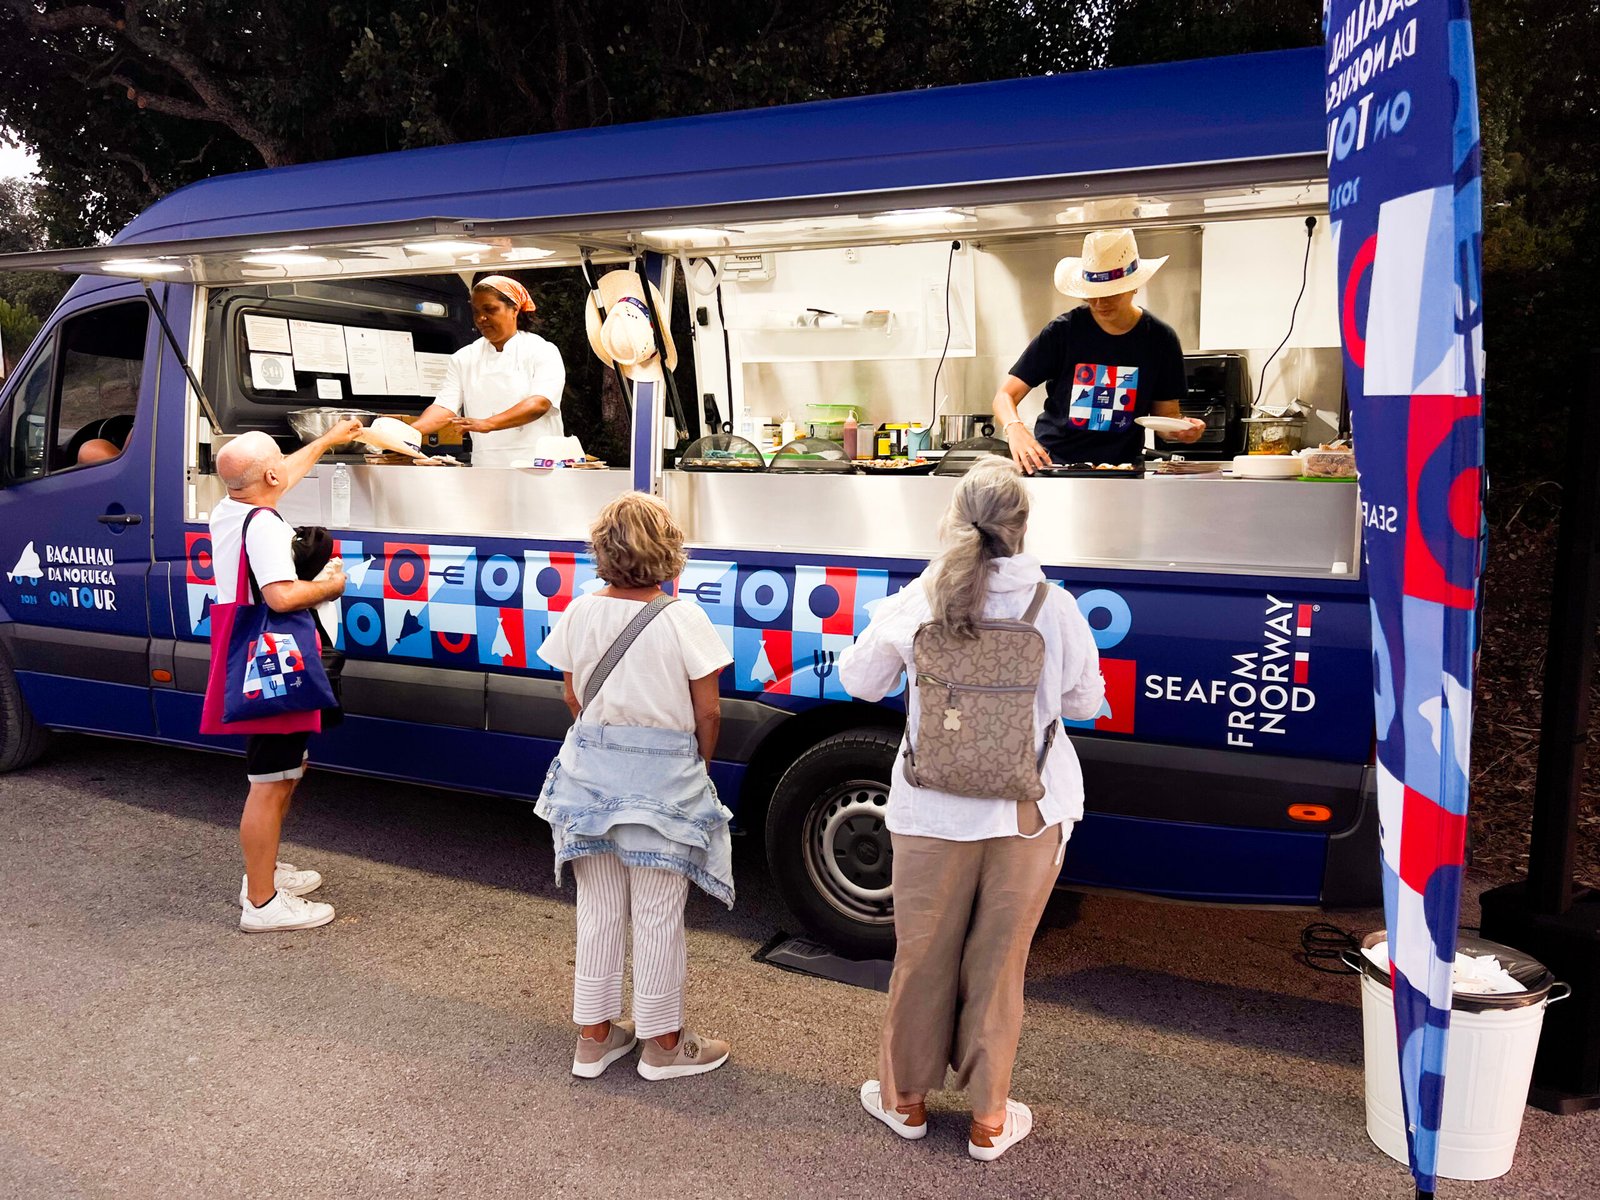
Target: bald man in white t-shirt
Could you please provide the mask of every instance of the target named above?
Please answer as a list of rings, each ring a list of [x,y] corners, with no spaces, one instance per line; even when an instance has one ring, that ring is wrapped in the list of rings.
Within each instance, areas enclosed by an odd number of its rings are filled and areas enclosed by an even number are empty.
[[[214,574],[220,604],[234,601],[242,540],[248,536],[248,561],[263,602],[279,614],[307,609],[342,595],[346,581],[341,566],[310,582],[298,579],[292,552],[293,530],[276,511],[276,505],[330,447],[350,440],[362,427],[352,418],[290,455],[284,455],[270,436],[257,430],[232,439],[217,453],[216,469],[229,494],[215,507],[210,520]],[[298,781],[303,777],[308,734],[254,734],[247,737],[246,762],[250,787],[241,820],[240,837],[246,872],[240,892],[241,929],[252,933],[314,928],[333,920],[334,907],[300,898],[322,884],[321,874],[276,861],[282,825]],[[247,524],[249,513],[258,508],[268,509]]]

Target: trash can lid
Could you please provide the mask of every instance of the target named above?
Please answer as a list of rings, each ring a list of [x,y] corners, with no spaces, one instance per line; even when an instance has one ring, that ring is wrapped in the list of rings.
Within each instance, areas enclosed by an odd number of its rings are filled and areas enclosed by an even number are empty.
[[[1459,934],[1456,952],[1471,957],[1493,955],[1500,964],[1525,990],[1519,992],[1494,994],[1455,991],[1452,1000],[1452,1011],[1479,1012],[1513,1009],[1543,1002],[1556,981],[1549,969],[1532,957],[1513,948],[1476,936]],[[1385,987],[1393,987],[1387,965],[1380,967],[1365,953],[1358,954],[1362,973]],[[1376,930],[1360,940],[1362,951],[1388,940],[1387,930]]]

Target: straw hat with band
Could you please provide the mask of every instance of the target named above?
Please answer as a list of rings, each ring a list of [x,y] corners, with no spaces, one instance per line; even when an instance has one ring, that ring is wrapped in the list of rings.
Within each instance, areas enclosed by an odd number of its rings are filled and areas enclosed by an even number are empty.
[[[1054,274],[1055,288],[1066,296],[1081,299],[1105,297],[1138,290],[1167,262],[1167,256],[1145,259],[1140,257],[1133,230],[1124,228],[1090,232],[1084,239],[1082,256],[1064,258],[1058,262]]]
[[[598,282],[599,302],[605,313],[603,321],[593,291],[587,299],[585,314],[586,329],[592,350],[602,362],[614,363],[628,379],[660,382],[663,374],[640,276],[635,271],[615,270],[601,276]],[[665,342],[665,362],[668,370],[676,369],[678,358],[674,340],[663,320],[662,336]],[[665,302],[659,289],[650,284],[650,299],[659,314],[665,314]]]

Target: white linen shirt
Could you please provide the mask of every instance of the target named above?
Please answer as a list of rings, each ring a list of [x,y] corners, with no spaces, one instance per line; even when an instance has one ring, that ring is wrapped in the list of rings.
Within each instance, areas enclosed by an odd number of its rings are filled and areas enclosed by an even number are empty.
[[[717,673],[733,660],[705,611],[688,599],[679,599],[654,618],[620,660],[582,716],[585,723],[663,728],[693,733],[697,727],[688,682]],[[539,648],[538,655],[553,668],[573,674],[573,690],[581,700],[590,675],[629,622],[640,612],[646,601],[588,594],[574,599]]]
[[[1063,717],[1084,721],[1100,714],[1106,696],[1093,633],[1070,593],[1053,586],[1035,622],[1045,642],[1045,659],[1035,699],[1036,749],[1043,747],[1044,731]],[[840,657],[838,669],[841,686],[858,699],[876,702],[892,692],[912,661],[912,640],[919,626],[932,618],[923,575],[879,606],[867,630]],[[956,795],[911,784],[904,776],[902,757],[896,756],[885,821],[891,833],[964,841],[1019,835],[1017,803]],[[1059,730],[1041,773],[1046,795],[1037,803],[1046,828],[1083,817],[1082,772],[1070,739]],[[1021,618],[1044,576],[1037,559],[1027,554],[993,561],[984,616],[991,618]],[[900,752],[917,723],[920,710],[916,687],[907,687],[908,721]]]
[[[540,436],[563,436],[564,428],[560,407],[565,381],[564,364],[558,347],[537,335],[519,330],[498,350],[484,337],[453,353],[447,366],[444,381],[434,403],[460,415],[478,419],[490,418],[529,397],[544,396],[552,407],[538,419],[518,428],[472,434],[474,466],[505,467],[518,460],[531,460]]]

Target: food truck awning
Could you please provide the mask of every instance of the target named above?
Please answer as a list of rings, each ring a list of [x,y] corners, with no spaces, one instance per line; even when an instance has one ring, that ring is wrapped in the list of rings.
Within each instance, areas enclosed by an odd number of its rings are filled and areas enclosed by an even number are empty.
[[[141,214],[107,247],[0,257],[0,270],[47,269],[228,282],[576,261],[579,246],[622,257],[629,248],[752,248],[876,239],[985,232],[970,206],[1054,204],[1059,228],[1096,223],[1093,209],[1062,209],[1108,196],[1143,196],[1164,216],[1227,216],[1230,193],[1240,213],[1292,206],[1296,195],[1262,196],[1262,187],[1326,178],[1320,52],[1307,49],[948,87],[447,146],[218,177],[180,189]],[[1039,212],[1018,213],[1010,227],[1038,224]],[[728,229],[732,220],[765,222],[765,230]],[[486,250],[443,249],[451,242],[491,247]],[[426,242],[440,248],[436,258],[413,247]]]

